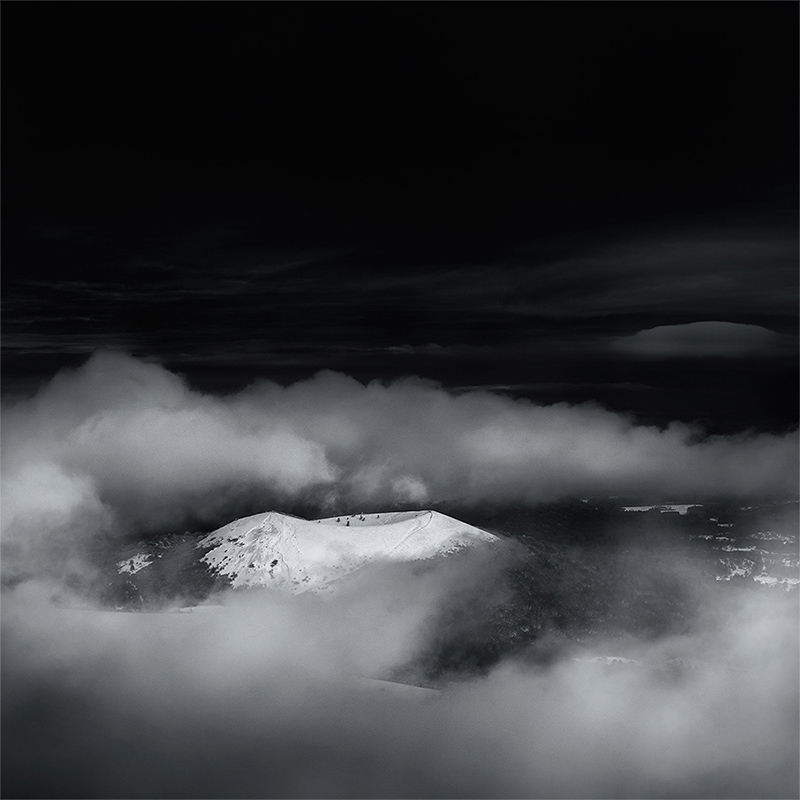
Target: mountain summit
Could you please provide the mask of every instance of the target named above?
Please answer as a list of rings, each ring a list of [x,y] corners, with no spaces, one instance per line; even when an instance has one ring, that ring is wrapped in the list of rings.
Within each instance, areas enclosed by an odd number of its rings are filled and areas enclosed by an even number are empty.
[[[273,511],[238,519],[209,534],[197,543],[197,548],[210,548],[202,559],[215,573],[227,577],[233,587],[256,586],[272,586],[296,593],[323,590],[333,582],[369,563],[415,561],[450,554],[464,548],[496,541],[499,537],[436,511],[423,510],[351,515],[309,520]]]

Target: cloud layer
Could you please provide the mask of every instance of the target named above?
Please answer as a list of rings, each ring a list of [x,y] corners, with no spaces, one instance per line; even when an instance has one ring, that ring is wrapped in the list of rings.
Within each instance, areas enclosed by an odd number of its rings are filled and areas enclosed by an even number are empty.
[[[386,676],[428,657],[453,619],[464,636],[483,623],[467,609],[476,596],[481,608],[505,596],[500,574],[477,555],[430,566],[400,565],[368,569],[334,597],[285,597],[265,591],[219,597],[222,606],[185,613],[120,614],[86,607],[86,594],[73,598],[60,578],[87,573],[90,549],[105,541],[202,521],[226,521],[249,504],[262,509],[300,503],[356,511],[361,504],[422,505],[447,500],[478,504],[535,501],[581,493],[652,491],[665,494],[793,492],[797,473],[795,435],[704,438],[686,425],[647,429],[595,406],[539,406],[483,392],[453,393],[418,379],[363,385],[344,375],[328,372],[285,388],[265,380],[234,396],[206,396],[158,365],[101,352],[76,371],[63,371],[34,397],[3,410],[3,571],[2,638],[3,793],[9,796],[138,797],[609,797],[787,797],[797,790],[797,622],[794,598],[745,595],[726,607],[688,585],[702,612],[693,633],[659,640],[596,641],[592,654],[623,654],[654,665],[675,654],[706,661],[706,669],[674,675],[651,669],[610,670],[570,659],[579,653],[561,649],[553,667],[532,666],[523,659],[502,661],[487,677],[452,684],[437,695],[394,694],[357,676]]]
[[[797,792],[797,614],[792,599],[745,596],[726,607],[723,616],[714,602],[693,634],[656,641],[596,642],[593,652],[565,651],[550,668],[532,667],[519,660],[505,661],[487,676],[447,685],[438,694],[362,681],[415,656],[435,632],[430,619],[449,592],[476,577],[467,564],[454,571],[378,570],[334,598],[282,597],[265,590],[230,596],[223,605],[186,613],[130,614],[53,607],[46,585],[29,583],[5,595],[3,605],[3,655],[4,795],[18,797],[788,797]],[[644,667],[606,667],[572,659],[597,655],[627,655],[643,662]],[[672,672],[651,668],[673,655],[697,660],[699,668]]]
[[[614,349],[624,353],[647,357],[729,357],[787,352],[794,341],[791,337],[776,333],[761,326],[718,321],[705,321],[678,325],[659,326],[641,331],[633,335],[617,339],[614,343]]]
[[[3,522],[5,543],[28,544],[55,532],[63,539],[78,531],[131,532],[170,528],[190,521],[222,521],[246,507],[264,510],[300,503],[330,513],[401,504],[422,507],[444,501],[472,505],[512,502],[531,503],[568,496],[635,494],[693,500],[705,495],[794,495],[798,481],[797,433],[702,437],[702,432],[678,422],[664,430],[636,425],[626,418],[590,404],[541,406],[480,391],[455,394],[416,378],[364,385],[342,374],[327,372],[287,387],[261,380],[238,394],[221,397],[195,392],[178,376],[157,365],[112,352],[100,352],[77,370],[61,372],[34,397],[3,410]]]

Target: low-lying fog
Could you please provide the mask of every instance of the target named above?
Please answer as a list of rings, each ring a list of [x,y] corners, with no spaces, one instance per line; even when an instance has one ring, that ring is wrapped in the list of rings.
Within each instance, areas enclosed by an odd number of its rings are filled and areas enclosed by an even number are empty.
[[[186,612],[138,613],[54,608],[47,586],[27,582],[6,596],[3,603],[3,795],[11,797],[785,797],[797,795],[798,713],[798,623],[795,604],[784,595],[752,595],[700,620],[692,634],[651,641],[597,642],[590,653],[568,648],[546,669],[510,657],[485,676],[447,683],[438,693],[385,693],[356,676],[383,676],[422,653],[437,629],[430,621],[448,593],[470,581],[469,571],[393,569],[366,574],[339,597],[282,596],[263,589],[221,598],[224,605]],[[604,666],[577,659],[600,654],[636,658],[644,665]],[[665,670],[662,664],[674,656],[697,661],[695,669]]]
[[[501,659],[487,673],[452,673],[431,692],[406,691],[362,678],[397,678],[425,683],[425,660],[453,623],[468,630],[476,600],[489,606],[504,599],[503,568],[476,552],[437,563],[373,566],[329,596],[286,596],[267,590],[221,593],[201,608],[145,613],[115,612],[97,603],[95,547],[204,517],[234,516],[256,496],[267,509],[318,493],[321,505],[352,512],[351,504],[449,501],[473,492],[476,505],[594,493],[632,494],[661,485],[673,497],[681,491],[754,494],[796,491],[796,433],[711,438],[680,424],[663,431],[641,427],[596,407],[540,407],[483,393],[453,396],[433,385],[414,381],[364,387],[344,376],[324,375],[286,389],[265,382],[228,399],[199,395],[159,366],[104,354],[76,372],[59,375],[34,398],[3,411],[2,788],[5,797],[785,797],[798,794],[798,593],[730,590],[689,578],[695,573],[661,557],[659,568],[683,577],[697,608],[689,627],[679,633],[607,636],[601,631],[583,648],[549,631],[549,659],[530,658],[524,649]],[[624,656],[642,664],[597,664],[588,660],[597,655]],[[693,667],[664,666],[677,657]]]

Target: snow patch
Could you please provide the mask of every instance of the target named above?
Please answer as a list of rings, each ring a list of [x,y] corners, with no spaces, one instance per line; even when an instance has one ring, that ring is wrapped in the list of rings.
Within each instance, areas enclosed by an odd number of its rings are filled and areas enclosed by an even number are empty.
[[[721,550],[729,552],[753,552],[758,549],[754,546],[738,547],[731,545],[726,545],[720,548]],[[767,551],[760,550],[758,551],[762,553]]]
[[[796,540],[796,536],[778,533],[774,531],[760,531],[754,534],[753,533],[753,538],[764,540],[772,540],[779,541],[783,544],[788,544],[792,543]]]
[[[789,591],[794,587],[800,585],[800,578],[776,577],[767,575],[766,572],[758,575],[754,575],[754,580],[760,583],[771,587],[780,588]]]
[[[123,573],[134,574],[150,564],[153,558],[150,554],[139,553],[130,558],[117,562],[118,571],[121,575]]]
[[[584,659],[578,658],[573,658],[573,661],[585,663],[591,663],[609,665],[619,664],[620,665],[630,665],[638,667],[643,667],[643,662],[638,660],[619,656],[595,656],[593,657]]]
[[[689,509],[702,507],[701,504],[662,504],[658,505],[632,506],[623,507],[624,512],[645,512],[653,510],[657,510],[663,513],[677,513],[681,515],[686,515]]]

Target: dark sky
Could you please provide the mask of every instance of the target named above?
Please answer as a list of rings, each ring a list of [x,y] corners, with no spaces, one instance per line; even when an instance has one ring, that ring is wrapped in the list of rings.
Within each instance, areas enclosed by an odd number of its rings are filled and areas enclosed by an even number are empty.
[[[60,366],[78,364],[98,347],[111,347],[166,364],[205,389],[234,390],[258,376],[289,382],[330,367],[364,380],[418,374],[454,387],[483,386],[544,402],[593,400],[646,421],[697,420],[711,430],[784,429],[797,421],[797,4],[788,2],[286,3],[35,3],[3,2],[3,389],[29,390]]]

